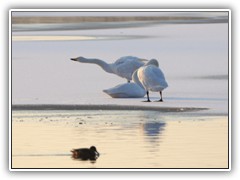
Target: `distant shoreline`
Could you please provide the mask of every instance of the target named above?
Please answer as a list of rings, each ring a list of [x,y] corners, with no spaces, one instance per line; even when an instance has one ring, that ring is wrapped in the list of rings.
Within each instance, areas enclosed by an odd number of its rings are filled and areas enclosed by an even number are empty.
[[[186,107],[165,107],[145,106],[140,106],[120,105],[76,105],[68,104],[70,105],[56,104],[42,104],[38,105],[12,105],[12,110],[145,110],[149,111],[168,112],[190,112],[195,111],[208,110],[208,108],[204,108]]]
[[[166,16],[118,16],[119,17],[113,16],[81,16],[63,17],[65,16],[59,17],[51,17],[53,16],[44,17],[38,16],[40,17],[12,17],[12,23],[15,24],[20,24],[39,23],[71,23],[90,22],[119,22],[138,21],[158,21],[163,20],[161,21],[178,20],[202,20],[207,19],[209,18],[199,17],[183,17],[175,16],[177,17],[170,16],[172,17]]]
[[[48,23],[52,24],[67,23],[71,23],[102,22],[124,22],[153,21],[171,22],[180,23],[193,23],[194,20],[198,23],[227,23],[229,19],[222,17],[217,18],[205,17],[198,17],[176,16],[69,16],[71,17],[67,16],[66,17],[62,16],[36,16],[32,17],[24,16],[16,16],[18,17],[13,16],[11,19],[12,24],[41,24]]]

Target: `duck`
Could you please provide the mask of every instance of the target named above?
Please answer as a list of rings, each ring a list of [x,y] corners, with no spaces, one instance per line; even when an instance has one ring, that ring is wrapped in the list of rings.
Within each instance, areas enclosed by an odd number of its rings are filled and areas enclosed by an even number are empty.
[[[107,94],[113,98],[141,98],[145,96],[146,92],[142,85],[140,84],[135,83],[133,82],[129,82],[131,83],[126,83],[120,84],[112,88],[106,89],[102,91]]]
[[[76,159],[87,160],[96,160],[100,155],[95,146],[91,146],[90,148],[85,148],[73,149],[71,150],[72,154],[72,158]]]
[[[118,59],[113,63],[108,63],[105,61],[100,59],[94,58],[87,58],[80,56],[76,58],[70,58],[70,60],[75,61],[82,63],[87,63],[99,65],[103,70],[109,73],[111,73],[123,78],[127,79],[127,82],[129,82],[132,80],[132,76],[133,72],[145,64],[144,62],[148,60],[141,58],[140,58],[133,56],[125,56],[121,57]]]
[[[143,102],[151,102],[149,96],[149,91],[155,92],[159,92],[160,94],[160,100],[157,101],[162,102],[163,102],[162,93],[162,91],[168,87],[168,84],[165,78],[165,76],[161,69],[159,68],[159,64],[157,60],[155,59],[151,59],[151,60],[146,63],[146,64],[135,71],[132,76],[133,81],[137,83],[141,83],[144,88],[146,91],[147,96],[147,100]]]

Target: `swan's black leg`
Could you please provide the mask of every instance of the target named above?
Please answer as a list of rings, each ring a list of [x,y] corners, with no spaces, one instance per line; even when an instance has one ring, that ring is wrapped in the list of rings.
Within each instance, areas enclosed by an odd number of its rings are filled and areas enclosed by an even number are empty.
[[[151,102],[149,98],[149,91],[145,92],[147,93],[147,100],[145,101],[142,102]]]
[[[130,83],[130,80],[126,81],[129,83]]]
[[[161,97],[159,101],[162,102],[163,101],[162,96],[162,91],[160,91],[160,97]]]
[[[162,91],[160,91],[160,100],[156,101],[157,102],[163,102],[162,95]]]

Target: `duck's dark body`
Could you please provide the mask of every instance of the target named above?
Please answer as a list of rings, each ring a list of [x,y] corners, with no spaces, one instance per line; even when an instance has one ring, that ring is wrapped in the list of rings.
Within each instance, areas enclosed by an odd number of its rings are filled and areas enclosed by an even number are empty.
[[[70,152],[72,152],[72,156],[74,159],[89,160],[95,160],[99,157],[99,153],[97,152],[96,147],[92,146],[89,149],[87,148],[74,149]]]

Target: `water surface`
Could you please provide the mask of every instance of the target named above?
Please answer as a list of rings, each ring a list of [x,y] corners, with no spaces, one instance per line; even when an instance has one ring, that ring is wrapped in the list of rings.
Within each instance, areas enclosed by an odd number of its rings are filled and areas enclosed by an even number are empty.
[[[12,134],[12,167],[15,168],[228,168],[228,122],[226,116],[197,116],[186,114],[167,113],[148,111],[86,111],[82,110],[70,111],[13,111]],[[71,158],[70,150],[74,148],[89,147],[94,144],[100,153],[100,157],[95,162],[76,160]]]

